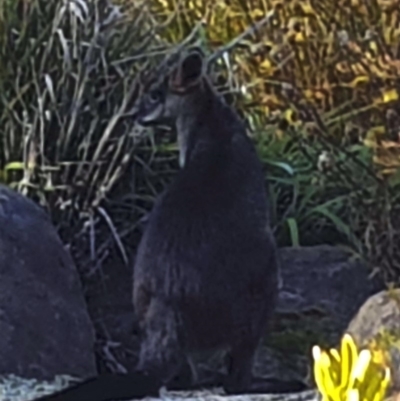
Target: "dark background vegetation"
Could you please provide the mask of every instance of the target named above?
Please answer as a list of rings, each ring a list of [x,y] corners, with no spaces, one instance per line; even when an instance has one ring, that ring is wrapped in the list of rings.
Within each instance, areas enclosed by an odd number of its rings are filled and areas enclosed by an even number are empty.
[[[104,263],[111,269],[128,265],[141,234],[142,224],[155,199],[177,170],[177,151],[173,133],[145,131],[135,125],[129,113],[140,93],[141,72],[156,64],[180,44],[199,44],[214,60],[210,65],[213,79],[218,89],[245,117],[268,175],[271,197],[271,211],[277,239],[281,246],[299,246],[327,243],[345,246],[364,259],[389,282],[398,282],[400,263],[399,233],[400,221],[400,4],[398,0],[280,0],[240,0],[208,2],[201,0],[94,1],[3,0],[0,5],[0,180],[35,199],[48,210],[64,241],[70,248],[79,269],[84,286],[91,277],[104,273]],[[250,28],[260,20],[259,29]]]

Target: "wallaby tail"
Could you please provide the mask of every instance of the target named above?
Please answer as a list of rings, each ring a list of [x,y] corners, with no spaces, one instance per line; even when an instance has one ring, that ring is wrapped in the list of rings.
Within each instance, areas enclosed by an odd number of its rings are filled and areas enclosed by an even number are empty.
[[[144,374],[140,372],[132,372],[134,373],[122,374],[111,373],[109,374],[102,374],[96,377],[84,381],[53,394],[47,395],[31,401],[103,401],[126,400],[137,398],[143,398],[147,396],[158,396],[162,384],[155,378]]]

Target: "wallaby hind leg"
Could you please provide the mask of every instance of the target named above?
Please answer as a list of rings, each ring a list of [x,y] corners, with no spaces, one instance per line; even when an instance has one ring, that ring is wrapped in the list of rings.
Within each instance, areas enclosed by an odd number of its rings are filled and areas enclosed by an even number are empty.
[[[253,360],[258,344],[257,342],[250,342],[246,341],[231,347],[230,353],[229,351],[226,358],[227,364],[227,369],[228,373],[223,386],[226,393],[229,394],[240,394],[248,391],[251,385]]]
[[[226,376],[222,373],[210,368],[203,369],[200,377],[193,362],[189,357],[180,370],[178,376],[169,382],[168,387],[169,390],[193,390],[216,387],[222,387],[224,383]]]
[[[140,350],[137,370],[158,378],[164,384],[168,384],[179,372],[185,360],[185,354],[182,346],[182,342],[179,338],[177,317],[172,308],[171,308],[159,301],[152,301],[145,318],[142,330],[143,335]]]
[[[247,345],[234,347],[227,356],[228,368],[228,375],[224,383],[224,389],[227,394],[241,394],[245,393],[250,394],[258,394],[291,393],[303,391],[308,389],[304,382],[297,380],[285,380],[272,378],[256,377],[252,376],[252,366],[257,346]]]
[[[177,375],[168,382],[168,389],[176,391],[179,390],[184,390],[196,387],[198,380],[197,373],[193,364],[190,358],[186,358],[184,362],[181,365]]]

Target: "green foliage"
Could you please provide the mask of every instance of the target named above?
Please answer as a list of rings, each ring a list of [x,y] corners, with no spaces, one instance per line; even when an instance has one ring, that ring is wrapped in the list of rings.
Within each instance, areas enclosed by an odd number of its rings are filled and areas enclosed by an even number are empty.
[[[0,180],[35,198],[48,208],[67,242],[72,242],[100,222],[105,223],[126,259],[119,233],[121,229],[109,214],[114,212],[104,205],[111,193],[121,182],[124,172],[134,156],[143,160],[152,151],[143,147],[147,143],[141,132],[135,129],[128,113],[138,95],[138,73],[146,63],[154,63],[152,57],[146,57],[146,52],[155,41],[149,18],[143,12],[143,6],[131,6],[128,14],[121,13],[120,9],[103,0],[73,1],[21,0],[2,4],[0,12],[1,25],[0,38],[0,124],[2,128],[0,135]],[[137,184],[139,188],[144,182],[138,179]],[[143,169],[138,163],[137,171]]]
[[[327,1],[308,0],[232,1],[217,0],[208,4],[200,0],[183,0],[178,8],[174,0],[151,0],[151,8],[159,23],[169,20],[162,37],[170,41],[182,40],[201,19],[206,26],[204,40],[210,48],[221,47],[227,50],[219,61],[217,70],[224,78],[224,92],[232,93],[237,105],[245,114],[257,138],[263,161],[270,165],[272,205],[277,235],[281,244],[303,245],[321,242],[341,243],[351,247],[358,255],[365,258],[382,272],[387,280],[398,280],[400,268],[400,230],[398,184],[400,161],[399,127],[400,119],[398,78],[400,71],[400,32],[398,28],[399,12],[398,1],[341,0],[338,4]],[[270,15],[269,23],[245,37],[241,36],[250,26]]]
[[[90,240],[93,255],[116,242],[125,260],[124,239],[137,228],[129,222],[140,220],[176,169],[176,150],[170,135],[149,135],[134,127],[128,113],[138,95],[138,73],[164,56],[168,48],[183,40],[187,42],[200,41],[208,54],[215,48],[228,50],[212,65],[219,88],[245,115],[254,133],[260,155],[269,173],[272,204],[271,209],[277,237],[281,245],[307,245],[325,242],[345,244],[383,270],[388,280],[396,279],[400,266],[400,251],[397,244],[400,236],[398,147],[398,94],[395,86],[400,36],[395,23],[399,11],[386,2],[342,1],[340,8],[314,1],[217,1],[184,0],[178,10],[176,1],[164,0],[139,1],[115,0],[122,7],[116,7],[104,0],[70,1],[21,0],[0,2],[0,125],[0,180],[34,197],[48,208],[66,240],[72,242],[84,234]],[[99,223],[107,227],[104,243],[93,247]],[[253,23],[270,16],[260,30],[249,30]],[[129,166],[133,172],[133,184],[123,173]],[[375,34],[365,39],[364,34],[372,27]],[[349,40],[339,42],[346,31]]]
[[[281,243],[295,245],[307,245],[319,243],[335,243],[350,246],[356,256],[364,258],[374,266],[378,267],[388,281],[397,280],[399,253],[396,243],[399,235],[399,192],[398,173],[388,177],[381,177],[373,167],[373,151],[361,144],[339,146],[326,137],[310,139],[301,130],[289,128],[281,138],[277,138],[268,132],[278,128],[273,126],[259,132],[257,136],[258,147],[261,157],[269,168],[269,178],[271,189],[273,214],[278,238]]]

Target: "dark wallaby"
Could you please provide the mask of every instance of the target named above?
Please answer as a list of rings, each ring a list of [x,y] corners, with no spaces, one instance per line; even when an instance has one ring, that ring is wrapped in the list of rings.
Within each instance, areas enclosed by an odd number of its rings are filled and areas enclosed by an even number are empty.
[[[278,290],[276,245],[268,222],[268,203],[262,169],[254,148],[238,115],[215,92],[204,73],[203,54],[194,48],[178,64],[172,72],[148,88],[138,108],[138,122],[143,125],[169,124],[177,129],[181,169],[172,183],[156,201],[138,249],[134,270],[133,302],[143,336],[136,373],[124,377],[108,375],[106,379],[99,377],[53,396],[43,397],[41,401],[106,401],[155,394],[163,384],[168,385],[190,358],[192,352],[221,349],[228,349],[228,374],[223,384],[226,393],[252,392],[251,370],[254,354],[274,311]]]
[[[277,272],[276,245],[268,224],[268,201],[265,190],[264,174],[254,148],[239,117],[215,92],[205,75],[202,54],[196,49],[188,53],[170,75],[149,89],[139,109],[138,116],[140,124],[149,125],[164,123],[176,126],[178,137],[181,170],[171,185],[159,198],[153,210],[138,250],[134,273],[134,305],[144,334],[138,369],[161,378],[167,383],[191,351],[208,350],[223,347],[229,350],[228,376],[223,388],[230,393],[242,392],[249,389],[253,356],[275,306],[277,291]]]

